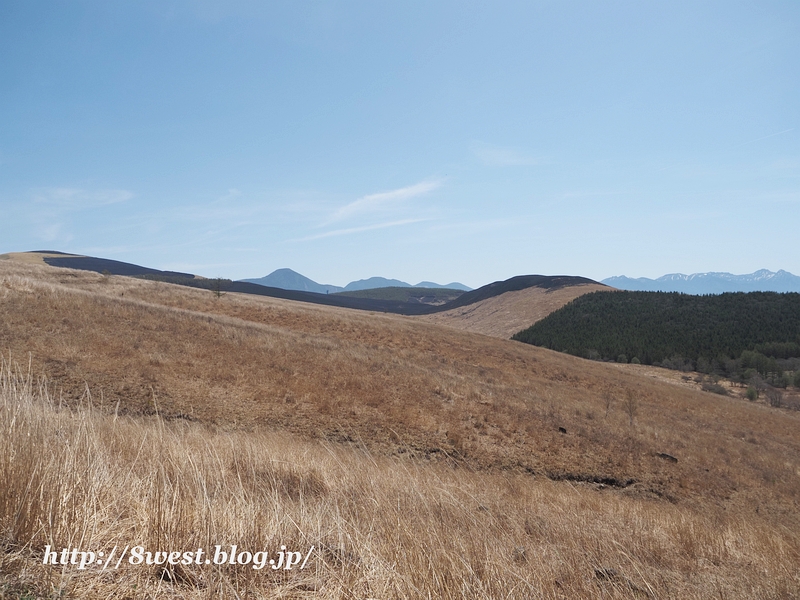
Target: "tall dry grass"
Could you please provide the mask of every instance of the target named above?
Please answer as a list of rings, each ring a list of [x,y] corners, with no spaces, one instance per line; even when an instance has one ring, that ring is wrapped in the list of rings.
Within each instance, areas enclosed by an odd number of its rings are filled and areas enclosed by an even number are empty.
[[[770,511],[775,519],[800,529],[800,477],[800,414],[666,384],[607,365],[567,356],[523,344],[456,331],[410,319],[237,294],[216,298],[209,291],[147,281],[5,261],[0,262],[0,348],[17,356],[32,356],[33,371],[53,379],[68,406],[77,406],[89,386],[96,406],[132,415],[160,414],[168,419],[185,418],[230,429],[283,430],[304,437],[365,446],[374,454],[458,462],[476,469],[525,471],[558,479],[636,480],[630,491],[701,506],[711,503],[733,511]],[[632,393],[637,405],[634,419],[623,406]],[[679,457],[679,463],[664,462],[662,452]]]
[[[66,597],[87,598],[582,598],[794,598],[800,588],[800,535],[754,515],[732,514],[628,497],[616,490],[595,485],[558,482],[517,474],[490,473],[390,458],[277,433],[226,431],[180,420],[167,422],[158,417],[124,417],[92,409],[89,392],[75,408],[60,407],[53,389],[3,357],[0,380],[0,598]],[[316,549],[305,570],[273,571],[231,566],[195,565],[173,568],[122,565],[118,571],[42,565],[42,550],[47,545],[97,551],[138,544],[153,550],[187,550],[234,544],[245,550],[275,550],[282,544],[297,550]]]

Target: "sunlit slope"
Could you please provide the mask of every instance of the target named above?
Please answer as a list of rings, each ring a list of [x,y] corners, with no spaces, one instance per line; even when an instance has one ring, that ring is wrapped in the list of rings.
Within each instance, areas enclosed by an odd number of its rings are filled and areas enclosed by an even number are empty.
[[[122,414],[158,413],[169,419],[188,419],[229,429],[285,429],[305,437],[362,446],[375,453],[441,461],[483,469],[509,469],[535,477],[589,482],[628,494],[677,502],[702,502],[772,512],[798,526],[797,504],[800,493],[800,422],[799,415],[651,381],[614,368],[514,342],[476,335],[407,318],[232,294],[216,298],[212,292],[154,282],[16,263],[0,260],[0,347],[18,361],[30,358],[32,371],[46,375],[68,405],[88,402]]]
[[[281,432],[229,430],[155,417],[126,417],[87,408],[65,410],[26,374],[0,357],[0,522],[5,539],[0,551],[0,598],[174,598],[204,600],[223,597],[263,599],[296,598],[435,598],[443,600],[470,598],[624,599],[793,598],[800,584],[798,531],[787,518],[769,511],[770,496],[765,494],[759,507],[738,510],[701,500],[695,510],[684,503],[650,499],[599,484],[556,481],[507,470],[471,470],[462,463],[417,461],[365,452],[360,448],[303,439]],[[219,544],[238,544],[237,562],[253,560],[251,565],[163,564],[133,564],[123,559],[109,570],[78,565],[43,565],[43,547],[128,548],[133,540],[150,550],[189,549],[197,556]],[[265,561],[278,545],[308,552],[300,569],[273,571]]]
[[[417,317],[423,321],[444,325],[463,330],[505,339],[537,322],[576,298],[585,294],[596,291],[613,291],[613,289],[601,284],[587,283],[551,289],[532,287],[521,290],[508,292],[468,305],[433,314]]]

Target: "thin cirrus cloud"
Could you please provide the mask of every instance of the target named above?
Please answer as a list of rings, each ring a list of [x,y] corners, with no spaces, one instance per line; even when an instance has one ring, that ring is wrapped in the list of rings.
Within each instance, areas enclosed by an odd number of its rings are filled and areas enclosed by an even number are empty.
[[[134,197],[133,193],[127,190],[115,189],[87,190],[83,189],[61,187],[36,190],[32,194],[34,202],[47,205],[61,210],[78,210],[120,203],[129,200]]]
[[[36,233],[37,237],[43,241],[48,242],[71,242],[75,237],[71,234],[63,231],[64,227],[62,223],[51,223],[40,227],[39,227]]]
[[[737,148],[771,138],[785,134],[794,131],[794,127],[777,132],[773,133],[754,139],[737,144],[732,148]]]
[[[443,180],[426,180],[413,185],[394,190],[366,195],[338,209],[326,223],[329,224],[380,211],[391,210],[404,201],[413,198],[429,193],[441,187]]]
[[[66,187],[34,188],[30,193],[30,200],[21,201],[19,208],[26,215],[32,226],[31,232],[37,239],[50,243],[70,243],[78,237],[71,219],[71,213],[126,202],[135,196],[131,191],[117,189],[106,189],[90,190]]]
[[[482,162],[488,166],[533,166],[542,164],[542,160],[524,153],[512,148],[495,146],[478,142],[476,142],[470,145],[470,151]]]
[[[369,231],[405,225],[431,220],[426,218],[416,218],[414,219],[406,219],[357,227],[339,229],[297,239],[292,241],[310,241],[324,238],[347,235]]]

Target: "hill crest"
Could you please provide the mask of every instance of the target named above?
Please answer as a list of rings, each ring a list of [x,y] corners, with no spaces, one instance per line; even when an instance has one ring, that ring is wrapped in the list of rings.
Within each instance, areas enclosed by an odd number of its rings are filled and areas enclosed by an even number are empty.
[[[38,253],[46,265],[119,275],[149,278],[182,285],[211,289],[216,281],[219,292],[237,292],[354,309],[409,315],[423,315],[468,306],[502,294],[534,287],[550,290],[585,284],[602,285],[588,278],[569,276],[524,275],[494,282],[463,294],[454,300],[441,304],[429,304],[323,293],[266,286],[246,281],[210,280],[186,273],[163,271],[129,263],[93,257],[74,255],[55,256]],[[19,253],[30,258],[36,256],[37,252]],[[288,269],[300,277],[304,277]]]

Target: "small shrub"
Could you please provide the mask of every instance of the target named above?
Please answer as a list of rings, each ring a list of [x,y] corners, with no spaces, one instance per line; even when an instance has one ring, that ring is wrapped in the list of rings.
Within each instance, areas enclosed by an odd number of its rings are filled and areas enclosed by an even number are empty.
[[[641,362],[639,358],[635,356],[630,360],[631,364],[641,364]]]
[[[215,297],[218,299],[226,294],[224,292],[226,280],[219,277],[211,280],[211,290]]]
[[[721,395],[728,395],[727,389],[718,383],[712,382],[704,382],[702,385],[702,390]]]
[[[625,354],[620,354],[617,359],[617,362],[620,363],[627,364],[628,362],[627,358]]]
[[[746,392],[746,398],[752,402],[757,400],[759,396],[758,390],[754,387],[753,386],[749,386]]]
[[[670,358],[666,358],[660,363],[656,363],[656,366],[660,366],[664,368],[686,372],[692,371],[693,369],[691,362],[681,356],[676,354]]]
[[[758,373],[756,369],[750,368],[748,368],[743,371],[742,377],[749,381],[756,377],[758,377]]]

